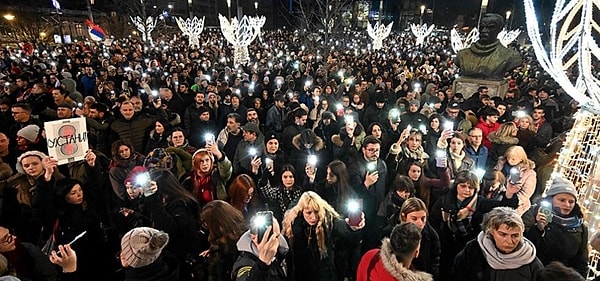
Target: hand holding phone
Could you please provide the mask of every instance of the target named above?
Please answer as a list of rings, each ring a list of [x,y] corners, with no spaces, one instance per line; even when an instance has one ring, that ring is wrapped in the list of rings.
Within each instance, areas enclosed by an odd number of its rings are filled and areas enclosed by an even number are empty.
[[[521,173],[519,168],[517,167],[512,167],[510,170],[509,178],[509,182],[514,185],[515,184],[516,184],[520,181]]]
[[[355,200],[351,200],[347,203],[348,219],[348,224],[351,226],[359,226],[360,223],[362,219],[363,201],[362,199],[353,199]]]
[[[263,211],[261,212],[257,212],[255,216],[253,217],[252,222],[252,227],[251,232],[257,235],[257,240],[259,244],[261,242],[266,231],[269,227],[273,225],[273,213],[270,211]]]

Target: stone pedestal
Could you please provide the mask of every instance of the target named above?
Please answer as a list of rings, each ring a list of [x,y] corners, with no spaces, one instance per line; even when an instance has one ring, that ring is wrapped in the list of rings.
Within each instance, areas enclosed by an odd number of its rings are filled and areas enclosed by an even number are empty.
[[[477,92],[477,89],[481,86],[488,86],[488,95],[491,97],[495,96],[499,96],[503,98],[505,94],[508,89],[508,82],[504,80],[500,81],[496,81],[477,79],[463,77],[459,77],[454,81],[453,85],[453,89],[454,93],[462,93],[465,99],[469,98],[472,94]]]

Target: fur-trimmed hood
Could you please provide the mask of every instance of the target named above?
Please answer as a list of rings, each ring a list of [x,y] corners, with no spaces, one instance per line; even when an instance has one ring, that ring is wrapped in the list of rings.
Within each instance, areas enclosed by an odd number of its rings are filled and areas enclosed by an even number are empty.
[[[488,138],[492,143],[501,144],[509,144],[514,145],[518,144],[519,140],[518,138],[514,137],[503,137],[499,136],[494,132],[493,132],[489,134]]]
[[[391,247],[391,243],[389,238],[384,238],[382,242],[380,253],[380,258],[383,266],[388,273],[393,276],[396,280],[407,281],[424,281],[433,280],[431,275],[425,272],[417,271],[412,271],[404,267],[402,263],[399,262],[393,252]]]
[[[316,136],[315,143],[312,149],[316,150],[314,151],[319,151],[323,149],[325,146],[325,144],[322,138],[318,136]],[[292,138],[292,143],[296,149],[300,150],[304,150],[301,143],[301,134],[298,134]]]

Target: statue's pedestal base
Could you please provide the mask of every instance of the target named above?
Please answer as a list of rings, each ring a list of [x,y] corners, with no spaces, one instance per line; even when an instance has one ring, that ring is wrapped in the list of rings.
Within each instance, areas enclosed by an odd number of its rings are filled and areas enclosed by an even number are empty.
[[[460,77],[455,80],[454,79],[453,88],[454,93],[462,93],[465,99],[469,98],[473,94],[477,92],[477,90],[480,86],[484,86],[488,87],[488,95],[491,97],[495,96],[499,96],[503,98],[505,94],[508,89],[508,82],[504,80],[500,81],[496,81],[477,79]]]

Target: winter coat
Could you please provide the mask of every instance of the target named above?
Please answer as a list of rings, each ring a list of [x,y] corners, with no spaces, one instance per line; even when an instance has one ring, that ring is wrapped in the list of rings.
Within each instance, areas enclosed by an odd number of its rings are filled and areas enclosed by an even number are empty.
[[[334,263],[334,237],[339,236],[350,241],[358,241],[360,238],[360,232],[352,232],[344,220],[340,218],[334,219],[330,225],[323,225],[325,233],[325,243],[327,250],[327,255],[321,258],[317,243],[317,239],[315,231],[315,226],[311,226],[306,222],[300,213],[292,224],[293,238],[290,239],[290,247],[293,253],[290,255],[292,268],[289,275],[289,280],[300,281],[308,280],[323,281],[336,281],[336,269]]]
[[[521,188],[517,194],[519,201],[519,206],[517,210],[520,215],[524,213],[530,208],[531,204],[531,198],[536,189],[537,181],[537,174],[534,169],[535,169],[535,163],[530,160],[525,161],[527,162],[515,167],[518,167],[520,171],[520,177],[518,181],[522,184]],[[502,172],[506,178],[504,185],[508,186],[509,182],[510,172],[511,167],[506,161],[504,157],[501,157],[496,165],[494,169]]]
[[[169,235],[169,242],[166,248],[171,253],[177,257],[180,262],[184,262],[188,255],[196,255],[202,251],[201,247],[202,243],[199,234],[200,227],[197,221],[197,215],[199,208],[198,204],[190,200],[179,199],[175,200],[168,198],[164,199],[160,194],[160,185],[158,192],[148,197],[143,198],[145,204],[143,214],[152,220],[152,227],[165,232]]]
[[[134,268],[128,267],[124,269],[125,277],[124,281],[174,281],[179,280],[179,269],[180,265],[176,259],[167,255],[164,255],[152,263],[146,266],[138,268]]]
[[[571,225],[561,225],[558,220],[549,222],[544,231],[540,231],[537,227],[535,218],[539,210],[538,204],[531,207],[522,217],[526,228],[525,236],[533,242],[537,249],[537,256],[545,266],[553,261],[558,261],[569,267],[572,267],[584,277],[588,274],[588,226],[581,220],[582,214],[580,207],[577,203],[569,217],[573,218],[578,223]],[[553,211],[553,216],[558,216]],[[550,197],[545,200],[551,200]]]
[[[232,280],[241,281],[282,281],[287,280],[287,267],[284,261],[289,249],[287,242],[283,236],[280,236],[279,241],[280,244],[274,261],[269,265],[267,265],[258,258],[259,255],[257,246],[253,243],[250,237],[250,231],[246,231],[240,238],[237,243],[237,248],[240,253],[233,266],[232,276]]]
[[[373,249],[369,251],[362,257],[358,267],[356,279],[358,281],[429,281],[433,280],[432,276],[427,273],[419,271],[413,271],[403,266],[403,264],[398,261],[392,250],[389,238],[385,238],[383,242],[381,249]]]
[[[478,123],[475,127],[481,129],[483,138],[482,139],[482,145],[489,149],[491,148],[492,144],[488,137],[491,133],[496,131],[500,128],[500,123],[496,122],[496,123],[489,124],[485,122],[481,116]]]
[[[143,152],[145,149],[146,140],[150,130],[155,126],[156,121],[160,118],[168,119],[164,110],[158,110],[159,114],[159,118],[144,114],[137,113],[129,120],[122,118],[115,120],[111,125],[111,143],[119,139],[127,139],[132,142],[135,151]]]
[[[489,140],[491,141],[492,145],[489,151],[490,156],[489,159],[490,163],[494,164],[498,161],[499,157],[503,156],[508,148],[515,145],[519,144],[519,139],[515,137],[502,137],[498,136],[494,133],[489,135]]]
[[[212,193],[216,197],[213,199],[225,200],[227,197],[228,191],[226,187],[226,183],[228,182],[231,177],[233,169],[231,161],[223,154],[223,159],[216,159],[216,165],[211,174],[211,185],[213,189]],[[182,186],[192,193],[192,194],[198,198],[198,194],[194,192],[194,180],[196,171],[192,170],[189,176],[182,182]],[[199,202],[202,204],[209,203],[207,202]]]
[[[165,132],[161,135],[160,135],[155,131],[157,130],[153,130],[149,133],[149,137],[146,143],[145,149],[144,150],[144,154],[147,154],[146,155],[151,151],[156,148],[165,148],[169,146],[168,137],[167,132]]]
[[[334,159],[339,159],[346,163],[350,163],[357,155],[362,154],[361,150],[362,142],[366,136],[364,128],[358,123],[355,129],[353,135],[354,139],[354,143],[352,145],[352,140],[350,136],[349,137],[344,127],[340,128],[339,133],[332,136],[331,141],[333,145],[332,150]]]
[[[325,142],[319,137],[317,137],[311,149],[307,149],[302,145],[301,136],[302,135],[298,134],[292,139],[292,149],[289,155],[288,162],[293,165],[299,178],[295,179],[301,183],[306,179],[302,179],[302,175],[305,175],[305,169],[309,155],[316,155],[317,159],[316,168],[317,168],[315,181],[319,181],[325,178],[326,174],[326,167],[329,163],[328,154],[325,150]]]
[[[504,254],[497,252],[489,255],[493,257],[486,257],[481,248],[481,245],[477,238],[468,242],[462,251],[458,254],[454,260],[453,272],[450,280],[473,281],[528,281],[533,280],[537,272],[541,270],[543,266],[539,259],[535,255],[535,251],[536,247],[530,246],[533,250],[525,255],[516,255]],[[506,268],[499,268],[495,269],[491,267],[487,259],[491,259],[496,258],[509,265],[502,265]],[[527,243],[531,246],[531,242],[524,241],[520,243]],[[528,260],[532,260],[525,264]],[[486,235],[482,233],[479,235]]]
[[[440,276],[446,276],[449,274],[453,259],[457,253],[461,250],[467,242],[475,238],[481,229],[481,223],[485,214],[494,208],[500,206],[508,206],[514,208],[518,207],[518,197],[513,195],[511,200],[503,196],[501,201],[487,199],[482,196],[477,194],[460,202],[457,199],[457,192],[455,188],[452,188],[433,205],[430,215],[430,222],[440,237],[440,241],[442,246],[442,251],[440,263]],[[457,220],[456,215],[460,209],[464,208],[473,200],[474,196],[477,196],[477,202],[473,208],[475,212],[464,220]],[[448,214],[447,221],[444,217],[444,213]]]
[[[415,269],[426,272],[432,275],[435,280],[439,280],[439,272],[441,248],[439,236],[433,227],[427,222],[421,232],[422,237],[420,242],[419,255],[412,260],[412,265]],[[384,228],[382,238],[389,237],[393,228],[400,222],[399,214],[394,216],[393,222]]]
[[[468,142],[465,147],[465,151],[468,157],[472,159],[474,163],[474,167],[477,168],[486,169],[487,167],[488,161],[488,148],[482,145],[481,144],[477,150],[477,152]]]

